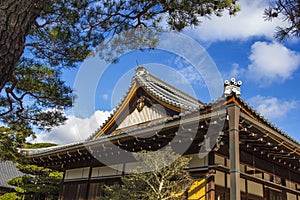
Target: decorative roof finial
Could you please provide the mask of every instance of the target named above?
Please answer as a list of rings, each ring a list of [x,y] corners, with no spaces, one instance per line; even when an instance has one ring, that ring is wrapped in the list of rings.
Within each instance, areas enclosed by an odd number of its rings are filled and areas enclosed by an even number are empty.
[[[240,96],[241,92],[240,91],[240,86],[242,85],[242,81],[240,81],[236,82],[235,78],[231,78],[231,80],[230,81],[226,80],[225,79],[224,86],[224,94],[225,96],[229,96],[230,94],[234,93],[239,96]]]
[[[136,70],[136,75],[138,75],[139,76],[148,74],[148,71],[146,70],[147,69],[140,65],[136,68],[135,72]]]

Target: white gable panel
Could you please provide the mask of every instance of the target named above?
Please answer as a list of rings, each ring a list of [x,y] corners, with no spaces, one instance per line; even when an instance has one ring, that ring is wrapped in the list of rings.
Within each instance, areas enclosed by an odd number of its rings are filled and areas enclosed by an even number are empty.
[[[164,118],[167,117],[166,111],[165,111],[164,107],[158,104],[156,104],[150,107],[144,106],[144,108],[140,111],[137,110],[139,109],[136,109],[123,120],[120,124],[117,129],[120,129],[134,125],[135,125],[146,122]]]

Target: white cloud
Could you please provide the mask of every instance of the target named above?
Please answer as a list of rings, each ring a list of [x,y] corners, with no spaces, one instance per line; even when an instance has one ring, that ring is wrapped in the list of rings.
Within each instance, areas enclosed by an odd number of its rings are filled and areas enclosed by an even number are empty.
[[[100,126],[108,117],[111,113],[107,111],[97,111],[89,118],[83,118],[85,119],[74,117],[76,116],[69,116],[68,119],[65,124],[59,127],[53,129],[52,131],[48,132],[44,132],[37,134],[37,138],[35,142],[49,142],[59,144],[64,144],[79,141],[84,140],[96,131]]]
[[[252,97],[248,102],[261,114],[268,119],[272,120],[276,120],[284,118],[287,114],[287,113],[293,109],[297,106],[297,102],[295,101],[286,101],[273,97],[266,97],[259,95]]]
[[[249,75],[251,75],[250,79],[256,80],[261,82],[261,85],[267,85],[274,81],[281,82],[285,81],[287,79],[291,78],[293,74],[298,68],[300,64],[300,54],[291,50],[287,48],[281,44],[274,42],[270,43],[264,42],[257,42],[252,45],[251,50],[251,55],[248,57],[251,63],[248,67]]]
[[[188,66],[179,70],[178,71],[178,72],[185,80],[186,81],[190,84],[194,85],[198,85],[205,86],[205,84],[203,80],[203,79],[199,73],[196,69],[196,68],[192,66]]]
[[[241,73],[240,70],[239,64],[235,63],[232,65],[232,68],[230,72],[230,77],[236,77]]]
[[[229,73],[223,73],[223,78],[226,80],[230,80],[228,79],[233,78],[240,79],[243,75],[244,77],[245,72],[245,68],[240,67],[239,64],[235,63],[233,63],[230,69]]]
[[[200,25],[193,29],[187,29],[188,33],[195,37],[205,41],[209,41],[213,42],[216,41],[233,40],[237,39],[242,40],[255,36],[263,36],[268,38],[272,38],[275,30],[275,27],[283,25],[287,22],[282,22],[278,19],[275,19],[271,22],[265,21],[263,17],[264,9],[268,7],[268,1],[264,0],[257,0],[253,1],[245,0],[241,0],[238,2],[241,7],[241,11],[235,16],[229,16],[225,11],[222,17],[218,17],[214,16],[210,19],[199,19],[203,21]]]
[[[172,74],[168,74],[169,76],[171,75],[173,80],[171,82],[174,84],[178,85],[182,85],[184,84],[197,86],[206,87],[205,83],[202,76],[196,68],[196,67],[191,65],[188,61],[183,59],[179,56],[177,56],[174,61],[174,65],[176,66],[176,73]]]

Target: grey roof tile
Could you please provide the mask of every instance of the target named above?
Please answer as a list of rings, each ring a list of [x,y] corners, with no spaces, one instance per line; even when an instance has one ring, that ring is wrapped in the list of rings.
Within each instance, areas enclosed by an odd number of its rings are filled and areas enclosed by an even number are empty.
[[[17,169],[14,162],[10,161],[1,161],[0,159],[0,187],[12,188],[14,187],[8,184],[7,185],[7,181],[13,178],[18,177],[24,175],[24,174]]]

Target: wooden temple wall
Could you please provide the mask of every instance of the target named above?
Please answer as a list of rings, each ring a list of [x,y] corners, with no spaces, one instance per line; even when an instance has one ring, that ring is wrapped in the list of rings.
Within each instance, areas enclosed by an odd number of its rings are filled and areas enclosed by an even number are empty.
[[[240,194],[242,200],[300,200],[300,184],[283,177],[278,172],[272,171],[275,167],[269,170],[258,168],[264,164],[259,165],[255,162],[240,163]],[[211,153],[209,158],[199,159],[196,154],[192,155],[193,158],[190,164],[190,170],[195,179],[195,181],[190,189],[186,193],[186,199],[195,200],[226,200],[230,199],[230,160],[228,156],[215,153]],[[126,167],[134,169],[139,163],[127,163],[123,164],[115,165],[111,168],[107,166],[95,167],[86,167],[66,170],[64,177],[64,183],[62,189],[60,200],[96,200],[102,193],[102,187],[107,184],[109,185],[120,182],[120,177],[125,174],[121,171]],[[243,152],[240,155],[245,156]],[[256,158],[257,162],[261,161]],[[210,169],[205,171],[205,168]]]
[[[133,163],[118,164],[110,167],[108,166],[97,166],[91,167],[73,168],[67,169],[64,174],[64,181],[62,187],[60,200],[96,200],[102,193],[102,187],[105,185],[109,185],[119,183],[121,178],[124,174],[124,171],[130,171],[130,169],[134,169],[140,164],[137,162],[131,162]],[[197,177],[189,190],[185,193],[186,199],[197,199],[206,200],[209,192],[207,187],[208,183],[204,173],[199,174],[196,170],[204,168],[207,169],[208,163],[208,156],[200,159],[197,154],[193,154],[188,156],[192,157],[190,164],[190,168],[193,172],[191,173],[197,173]]]
[[[254,162],[252,164],[248,163],[240,163],[240,185],[241,199],[244,200],[300,200],[300,184],[281,176],[284,175],[273,170],[277,167],[274,166],[266,170],[266,168],[262,169]],[[218,154],[214,154],[215,165],[220,165],[216,168],[216,172],[214,176],[216,193],[215,198],[217,200],[225,200],[230,199],[230,176],[229,169],[230,161],[228,157]],[[259,166],[265,165],[269,167],[269,163],[263,162]],[[242,153],[243,157],[246,155]],[[257,161],[261,161],[260,160],[256,158]]]

